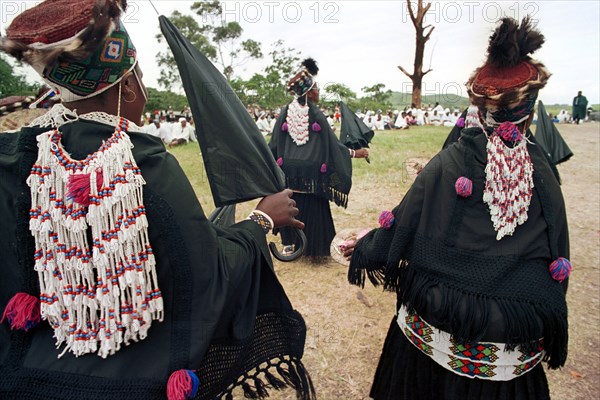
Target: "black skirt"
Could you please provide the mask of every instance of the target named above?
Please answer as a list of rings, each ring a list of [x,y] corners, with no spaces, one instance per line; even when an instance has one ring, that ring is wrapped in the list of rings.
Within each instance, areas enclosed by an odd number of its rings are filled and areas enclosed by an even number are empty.
[[[336,233],[328,200],[313,194],[299,193],[294,192],[293,197],[299,210],[299,214],[296,218],[305,224],[304,232],[307,238],[307,247],[304,255],[310,257],[325,257],[330,256],[330,245]],[[285,245],[299,245],[297,236],[293,232],[293,230],[288,228],[281,228],[282,243]]]
[[[394,317],[391,324],[377,369],[370,395],[374,400],[509,400],[539,400],[550,399],[549,390],[545,373],[540,364],[524,375],[509,381],[488,381],[480,379],[472,379],[460,376],[442,367],[411,344],[399,328],[396,317]]]

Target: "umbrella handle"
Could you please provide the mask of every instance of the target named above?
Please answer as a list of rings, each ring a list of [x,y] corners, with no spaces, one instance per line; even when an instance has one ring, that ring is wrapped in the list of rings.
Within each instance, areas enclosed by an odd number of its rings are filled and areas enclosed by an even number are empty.
[[[305,251],[307,240],[305,235],[303,231],[296,228],[294,231],[301,241],[301,245],[290,255],[285,255],[281,254],[277,248],[276,244],[272,242],[269,243],[269,248],[273,256],[278,260],[284,262],[289,262],[294,261],[301,257]]]

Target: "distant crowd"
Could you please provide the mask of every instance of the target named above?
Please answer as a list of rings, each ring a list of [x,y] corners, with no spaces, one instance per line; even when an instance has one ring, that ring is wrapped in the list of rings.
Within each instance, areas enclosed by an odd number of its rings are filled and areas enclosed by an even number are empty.
[[[159,138],[169,147],[177,146],[178,145],[197,141],[195,133],[194,121],[189,107],[184,108],[181,112],[176,112],[171,106],[166,110],[155,110],[154,112],[146,114],[146,124],[144,127],[146,133]]]

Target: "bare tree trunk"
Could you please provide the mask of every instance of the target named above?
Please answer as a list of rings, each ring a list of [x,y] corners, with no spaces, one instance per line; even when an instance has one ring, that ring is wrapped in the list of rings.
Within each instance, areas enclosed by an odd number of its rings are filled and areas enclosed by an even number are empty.
[[[424,7],[422,0],[418,0],[416,16],[411,6],[411,1],[407,0],[407,5],[411,20],[412,21],[416,31],[416,44],[414,64],[414,69],[412,74],[408,73],[402,66],[397,66],[404,74],[410,78],[413,84],[412,101],[417,107],[421,108],[422,90],[422,81],[424,76],[433,70],[432,69],[423,72],[423,66],[424,50],[426,42],[430,39],[431,34],[435,27],[431,25],[423,26],[424,19],[425,15],[431,6],[431,3],[427,3]],[[428,29],[427,33],[424,32]]]

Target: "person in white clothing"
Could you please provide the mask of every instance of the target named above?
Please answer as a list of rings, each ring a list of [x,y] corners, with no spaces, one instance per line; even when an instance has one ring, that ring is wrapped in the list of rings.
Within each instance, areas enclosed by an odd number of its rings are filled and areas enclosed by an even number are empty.
[[[400,129],[408,129],[409,127],[406,120],[406,113],[404,112],[400,112],[394,124],[394,127]]]
[[[264,111],[260,113],[259,117],[256,121],[257,126],[263,136],[266,136],[271,133],[270,125],[269,122],[266,117],[266,111],[265,113]]]
[[[147,134],[160,138],[164,143],[169,143],[171,140],[171,135],[170,128],[166,124],[162,124],[159,119],[154,119],[153,123],[150,124],[145,127],[145,130]]]
[[[175,123],[173,126],[172,135],[172,139],[169,144],[169,147],[171,147],[190,142],[191,141],[196,141],[195,132],[192,126],[188,124],[187,120],[183,117],[179,118],[179,123]]]

